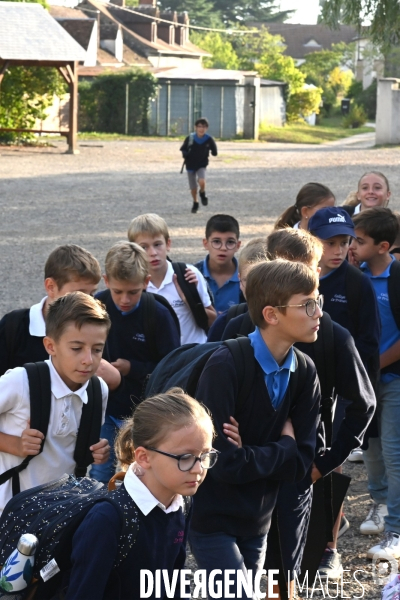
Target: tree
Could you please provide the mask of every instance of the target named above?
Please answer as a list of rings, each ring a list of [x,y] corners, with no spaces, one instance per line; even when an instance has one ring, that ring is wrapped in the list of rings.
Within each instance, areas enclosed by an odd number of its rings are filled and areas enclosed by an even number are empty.
[[[361,32],[366,29],[367,35],[375,45],[379,46],[384,53],[387,53],[390,48],[400,44],[400,4],[398,0],[324,0],[321,17],[322,21],[332,28],[338,28],[341,23],[355,26]]]
[[[219,12],[215,9],[213,0],[159,0],[158,5],[162,11],[176,11],[179,13],[187,11],[189,15],[191,25],[206,27],[213,27],[218,28],[223,26]]]
[[[229,24],[245,23],[247,21],[258,21],[263,23],[270,22],[283,22],[288,18],[293,11],[282,11],[278,10],[274,0],[244,0],[240,1],[230,0],[214,0],[214,7],[222,16],[223,22]]]
[[[231,69],[239,69],[239,59],[230,41],[222,34],[215,32],[208,32],[205,34],[196,32],[192,32],[190,38],[194,44],[210,53],[212,57],[205,57],[202,62],[204,67],[208,68]]]
[[[55,68],[11,66],[6,71],[0,87],[0,126],[6,128],[13,128],[28,129],[33,127],[37,119],[43,119],[46,115],[45,111],[53,102],[53,95],[64,95],[66,87],[64,81]],[[11,140],[16,139],[17,133],[0,133],[2,139]],[[18,136],[25,138],[32,137],[31,133]],[[45,0],[41,0],[39,3],[46,7]]]

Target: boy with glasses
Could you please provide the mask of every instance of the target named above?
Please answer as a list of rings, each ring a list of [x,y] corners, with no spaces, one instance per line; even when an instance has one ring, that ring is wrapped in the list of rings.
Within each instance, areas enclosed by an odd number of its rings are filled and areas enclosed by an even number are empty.
[[[234,255],[239,250],[241,243],[239,239],[240,235],[238,222],[233,216],[222,214],[216,214],[207,221],[203,246],[208,252],[206,258],[195,264],[206,280],[214,298],[214,305],[218,315],[233,305],[244,302],[244,298],[241,292],[238,271],[238,262]]]

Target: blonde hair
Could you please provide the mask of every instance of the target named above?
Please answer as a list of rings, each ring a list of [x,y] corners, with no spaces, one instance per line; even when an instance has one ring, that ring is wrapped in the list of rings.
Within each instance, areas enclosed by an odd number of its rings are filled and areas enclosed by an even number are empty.
[[[261,262],[253,266],[247,276],[246,295],[249,313],[252,321],[255,325],[262,329],[266,327],[266,323],[262,313],[265,306],[279,306],[287,304],[292,296],[296,294],[301,294],[308,295],[318,288],[318,277],[317,273],[304,264],[297,262],[292,262],[282,259],[278,259],[268,262]],[[279,309],[285,314],[286,309]]]
[[[149,272],[149,265],[146,252],[138,245],[132,242],[118,242],[107,252],[105,263],[105,269],[107,277],[120,281],[134,281],[141,282],[145,280]]]
[[[283,258],[292,261],[298,261],[310,265],[314,262],[318,264],[321,259],[323,252],[323,245],[321,241],[307,230],[299,229],[287,228],[276,230],[269,235],[267,241],[269,259]]]
[[[153,213],[146,213],[138,216],[132,220],[128,229],[128,240],[135,243],[137,236],[147,233],[153,237],[161,234],[165,239],[167,243],[169,239],[169,233],[167,224],[165,220],[157,214]]]
[[[259,260],[265,260],[268,258],[267,249],[267,238],[263,237],[256,237],[258,238],[253,238],[247,242],[245,246],[240,250],[238,261],[238,269],[240,274],[248,265],[261,261]]]
[[[131,418],[127,419],[120,430],[115,443],[115,450],[117,458],[122,467],[126,469],[135,459],[135,449],[141,446],[146,447],[151,446],[156,447],[167,437],[169,432],[178,430],[184,427],[202,423],[209,427],[213,438],[215,434],[210,414],[205,406],[185,393],[181,388],[172,388],[166,392],[156,395],[145,400],[137,406]]]
[[[81,279],[89,280],[97,284],[101,278],[101,271],[100,266],[96,258],[87,250],[75,244],[68,244],[56,247],[50,254],[45,264],[44,273],[44,279],[51,278],[55,281],[58,288],[60,289],[67,283]]]
[[[107,335],[111,325],[110,318],[103,304],[91,296],[79,291],[68,294],[59,298],[50,304],[46,318],[46,335],[57,341],[61,336],[69,323],[73,323],[79,331],[84,324],[91,324],[106,328]]]

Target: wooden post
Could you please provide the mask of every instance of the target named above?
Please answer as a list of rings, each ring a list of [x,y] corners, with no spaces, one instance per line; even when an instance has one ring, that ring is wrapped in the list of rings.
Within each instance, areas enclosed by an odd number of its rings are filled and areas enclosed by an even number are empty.
[[[78,65],[77,61],[75,61],[67,65],[67,70],[70,78],[69,89],[70,93],[69,114],[69,125],[68,148],[67,153],[72,154],[80,154],[77,146],[78,112]]]

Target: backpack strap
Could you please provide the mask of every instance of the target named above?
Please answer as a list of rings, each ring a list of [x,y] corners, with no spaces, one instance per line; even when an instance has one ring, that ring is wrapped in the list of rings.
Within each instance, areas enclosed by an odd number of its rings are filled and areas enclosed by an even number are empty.
[[[87,389],[88,402],[82,406],[82,413],[74,454],[74,458],[76,465],[74,473],[76,477],[85,477],[88,466],[93,463],[93,457],[89,447],[99,442],[102,417],[102,391],[100,382],[98,377],[95,374],[89,381]]]
[[[40,362],[36,363],[28,363],[23,366],[26,369],[29,383],[30,403],[30,428],[39,430],[44,436],[39,452],[39,454],[42,452],[47,433],[48,425],[50,417],[51,401],[51,391],[50,372],[48,366],[45,362]],[[35,456],[30,454],[18,465],[8,470],[0,475],[0,486],[12,477],[12,493],[14,495],[20,492],[20,488],[19,473],[27,467],[29,463]]]
[[[397,327],[400,331],[400,265],[399,261],[396,260],[392,262],[390,270],[390,275],[388,279],[388,292],[390,308],[392,312]]]
[[[198,291],[196,283],[189,283],[185,278],[185,272],[187,268],[187,264],[180,262],[171,262],[172,266],[177,277],[178,283],[187,301],[197,325],[202,329],[206,331],[209,329],[208,322],[208,317]]]
[[[235,413],[237,413],[246,399],[251,389],[256,372],[255,363],[254,352],[250,342],[250,339],[246,337],[238,337],[240,338],[223,341],[224,345],[228,347],[233,357],[237,374],[238,372],[239,389],[236,401]]]
[[[156,300],[153,296],[153,294],[143,293],[140,301],[143,307],[143,327],[145,336],[146,344],[148,347],[153,361],[158,362],[160,358],[157,347],[156,322]]]
[[[351,319],[354,325],[354,338],[359,334],[359,328],[360,310],[362,299],[362,285],[364,276],[361,270],[348,263],[348,265],[345,276],[345,282],[346,296]]]
[[[7,351],[8,364],[8,368],[15,368],[15,354],[17,346],[18,332],[24,318],[29,309],[18,309],[13,311],[9,312],[5,321],[5,340]]]
[[[321,418],[324,425],[326,444],[329,448],[332,443],[332,410],[334,399],[335,375],[335,363],[334,340],[332,320],[328,313],[324,312],[320,320],[320,327],[317,339],[314,343],[314,360],[321,388]]]
[[[233,318],[237,317],[238,316],[247,312],[247,303],[245,302],[241,302],[243,303],[233,305],[228,309],[226,317],[226,324]]]

